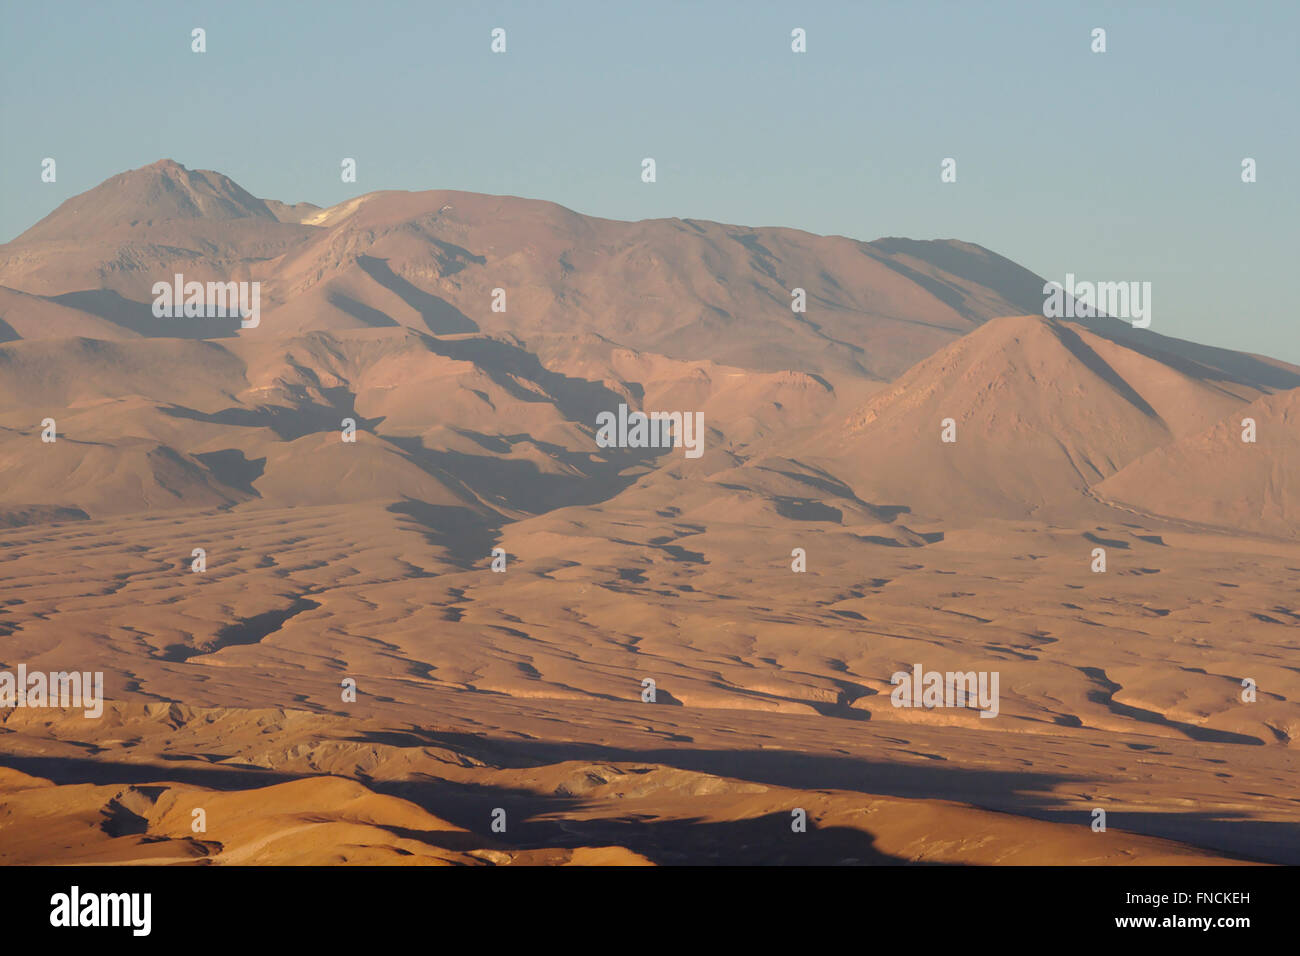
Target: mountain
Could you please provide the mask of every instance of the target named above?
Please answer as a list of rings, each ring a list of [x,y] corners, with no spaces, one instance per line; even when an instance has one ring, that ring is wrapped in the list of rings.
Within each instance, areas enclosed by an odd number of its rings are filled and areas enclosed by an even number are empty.
[[[34,295],[0,286],[0,343],[24,339],[79,337],[107,339],[136,338],[138,333],[100,316],[46,297]]]
[[[153,337],[225,337],[235,329],[198,320],[152,318],[152,284],[181,272],[187,279],[263,282],[262,326],[242,333],[272,338],[307,331],[403,326],[439,335],[476,331],[515,335],[542,349],[547,337],[591,333],[638,350],[767,371],[792,368],[814,374],[885,380],[992,317],[1040,307],[1042,280],[1000,256],[966,242],[887,239],[872,243],[778,228],[753,228],[677,219],[622,222],[583,216],[548,202],[447,191],[369,193],[327,209],[259,200],[219,173],[192,171],[168,160],[119,175],[72,199],[0,250],[0,285],[45,297],[131,332]],[[794,289],[804,289],[807,312],[792,312]],[[504,311],[493,311],[495,288],[505,290]],[[66,323],[50,323],[49,336],[65,335]],[[21,337],[41,337],[43,331],[29,327]]]
[[[539,201],[444,191],[370,193],[327,208],[257,199],[224,177],[163,162],[106,181],[0,249],[0,623],[5,668],[103,674],[105,720],[70,709],[0,708],[0,817],[27,836],[0,849],[17,862],[596,862],[1038,863],[1300,861],[1293,790],[1300,670],[1285,665],[1294,625],[1298,367],[1102,320],[1067,322],[1041,318],[1042,279],[967,242],[847,238],[679,219],[614,223]],[[150,288],[173,277],[261,282],[261,321],[154,318]],[[698,416],[698,458],[680,447],[622,447],[598,440],[598,416],[621,408]],[[993,677],[991,707],[895,707],[891,674]],[[207,834],[195,835],[190,813],[196,800],[209,807]],[[1107,835],[1089,830],[1097,806],[1113,813]],[[793,807],[807,811],[807,833],[790,832]],[[1240,442],[1244,417],[1256,419],[1257,442]],[[1090,566],[1094,543],[1105,544],[1108,567]],[[511,823],[488,834],[497,806]]]
[[[1194,431],[1267,393],[1265,386],[1209,365],[1194,364],[1157,349],[1128,347],[1086,325],[1029,316],[1010,316],[991,321],[913,367],[847,417],[818,432],[799,448],[810,460],[827,459],[827,466],[872,503],[904,506],[959,521],[988,517],[1070,520],[1099,511],[1088,490],[1146,453]],[[942,428],[950,418],[955,427],[955,441],[943,442]]]
[[[1099,496],[1154,514],[1218,528],[1244,530],[1273,536],[1300,537],[1300,388],[1265,396],[1238,408],[1213,425],[1148,452],[1096,486]],[[1244,441],[1248,418],[1254,423],[1254,442]]]
[[[785,229],[740,227],[690,220],[611,221],[578,215],[552,203],[442,191],[422,193],[376,193],[325,211],[319,232],[277,266],[269,289],[268,327],[280,331],[400,324],[443,334],[475,330],[512,334],[539,345],[548,336],[590,332],[634,348],[680,359],[707,358],[721,363],[770,371],[793,366],[814,373],[886,378],[987,319],[1041,303],[1041,280],[986,250],[960,243],[867,243]],[[792,290],[800,288],[807,296],[807,312],[792,312]],[[493,289],[505,290],[505,309],[493,311]]]
[[[192,171],[171,160],[162,160],[148,166],[114,176],[97,186],[68,200],[22,235],[22,241],[44,241],[87,238],[150,228],[171,220],[227,221],[252,218],[271,222],[278,221],[266,204],[220,173],[198,170]]]
[[[0,285],[43,296],[86,293],[75,305],[92,314],[119,321],[105,311],[119,298],[126,301],[129,314],[148,320],[152,282],[169,279],[175,271],[201,281],[244,277],[252,264],[280,254],[310,231],[305,226],[281,222],[266,204],[220,173],[189,170],[171,160],[164,160],[113,177],[86,192],[70,198],[33,227],[0,248]]]
[[[580,215],[549,202],[444,191],[371,193],[328,208],[258,199],[223,175],[163,161],[112,178],[66,203],[0,251],[0,391],[9,401],[7,449],[26,448],[36,423],[53,413],[70,442],[92,442],[96,462],[120,448],[126,459],[82,467],[110,497],[98,498],[50,473],[11,489],[9,514],[37,516],[68,506],[90,513],[164,500],[137,489],[110,505],[112,482],[145,488],[172,480],[178,504],[322,504],[376,497],[468,509],[486,520],[611,499],[637,486],[689,479],[691,500],[777,516],[806,513],[796,480],[749,466],[776,459],[784,476],[813,471],[845,520],[884,524],[901,509],[935,517],[1072,518],[1106,511],[1090,490],[1137,459],[1206,428],[1275,390],[1300,385],[1300,370],[1274,360],[1181,342],[1109,320],[1070,323],[1014,314],[1041,307],[1042,280],[1011,262],[971,243],[890,238],[873,242],[691,220],[612,221]],[[601,450],[593,442],[596,416],[619,406],[702,412],[712,454],[695,461],[659,451]],[[236,321],[154,318],[148,290],[177,271],[197,280],[234,278],[262,282],[262,322],[242,331]],[[345,417],[358,422],[359,443],[338,440]],[[940,442],[941,422],[956,422],[957,442]],[[807,312],[790,309],[795,288],[806,293]]]

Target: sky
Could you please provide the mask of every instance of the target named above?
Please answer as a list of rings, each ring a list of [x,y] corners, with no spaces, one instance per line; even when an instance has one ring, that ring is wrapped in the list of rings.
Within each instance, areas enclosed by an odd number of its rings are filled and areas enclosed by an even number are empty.
[[[64,201],[117,173],[165,158],[222,172],[259,197],[327,205],[376,189],[458,189],[550,200],[586,214],[618,219],[681,217],[855,237],[954,238],[981,244],[1051,280],[1151,281],[1152,331],[1300,362],[1300,323],[1292,291],[1300,216],[1300,56],[1300,2],[816,2],[671,2],[346,2],[26,3],[5,0],[0,15],[0,242],[14,238]],[[40,182],[44,157],[57,160],[57,182]],[[345,156],[357,161],[357,183],[340,181]],[[941,162],[956,159],[957,182],[940,182]],[[206,30],[207,53],[191,52],[193,28]],[[640,180],[644,157],[656,159],[657,182]],[[506,53],[491,52],[491,31],[506,30]],[[794,28],[806,30],[807,53],[790,50]],[[1245,157],[1257,161],[1257,182],[1241,182]],[[1106,53],[1092,52],[1094,27],[1106,29]]]

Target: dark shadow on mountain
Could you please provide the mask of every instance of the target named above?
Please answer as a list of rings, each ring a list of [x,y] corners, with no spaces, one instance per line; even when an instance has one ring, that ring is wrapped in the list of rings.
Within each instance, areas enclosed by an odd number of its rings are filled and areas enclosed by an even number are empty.
[[[478,326],[449,302],[420,289],[393,272],[385,259],[362,255],[357,258],[358,266],[369,276],[382,286],[397,295],[405,303],[419,313],[429,330],[437,335],[478,332]]]
[[[133,812],[115,799],[108,803],[102,812],[104,816],[99,828],[113,838],[130,835],[138,835],[147,832],[148,826],[147,819]]]
[[[443,276],[453,275],[465,268],[470,264],[485,265],[487,261],[485,257],[477,255],[458,245],[433,237],[427,237],[429,243],[436,248],[435,258],[438,262],[440,271]]]
[[[240,316],[185,318],[158,318],[153,315],[152,303],[142,303],[127,299],[110,290],[88,290],[49,297],[51,301],[90,313],[143,336],[154,338],[207,339],[236,337],[241,325]]]
[[[909,281],[924,289],[963,317],[975,323],[986,321],[988,317],[967,305],[967,293],[941,280],[911,268],[889,257],[873,256],[872,258],[901,275]]]
[[[332,305],[361,322],[368,327],[390,327],[401,326],[398,322],[383,312],[370,306],[366,305],[347,295],[336,292],[332,292],[327,295],[327,301]]]
[[[623,846],[660,864],[754,864],[907,863],[873,849],[871,835],[852,828],[820,828],[809,818],[808,833],[793,833],[788,811],[717,824],[692,820],[647,820],[629,816],[580,820],[590,800],[562,785],[551,793],[417,777],[401,780],[372,780],[358,777],[375,792],[404,799],[480,838],[482,847],[542,848],[546,847]],[[661,765],[798,790],[837,790],[910,799],[945,799],[1055,823],[1089,826],[1090,812],[1052,807],[1050,792],[1073,780],[1060,774],[966,769],[935,763],[899,764],[828,754],[804,754],[787,751],[724,751],[657,748],[633,750],[586,743],[490,738],[475,735],[410,728],[400,731],[366,731],[348,739],[385,746],[448,748],[498,767],[529,768],[576,760],[594,764],[595,786],[622,777],[632,781],[652,768],[631,766],[614,776],[610,763]],[[3,754],[0,765],[59,784],[132,785],[175,782],[232,793],[308,777],[248,765],[194,765],[109,762],[87,757],[53,757]],[[1247,859],[1286,864],[1300,863],[1300,828],[1295,823],[1238,819],[1229,814],[1115,811],[1107,816],[1109,828],[1167,839]],[[423,843],[461,850],[474,842],[462,835],[433,832]],[[491,807],[507,811],[507,832],[490,833]]]
[[[299,596],[288,608],[269,611],[236,621],[221,628],[211,641],[195,647],[178,644],[167,647],[161,656],[165,661],[182,662],[194,657],[214,653],[226,647],[248,645],[257,643],[278,630],[289,620],[301,613],[321,607],[319,603]]]
[[[911,508],[906,506],[874,504],[860,499],[849,485],[822,469],[816,469],[816,474],[779,468],[767,465],[759,465],[756,470],[770,472],[809,486],[835,498],[843,498],[861,507],[882,523],[893,523],[898,516],[911,513]],[[832,506],[821,503],[816,505],[817,509],[827,509],[820,512],[825,517],[812,517],[816,513],[799,504],[808,500],[787,496],[777,496],[777,510],[782,516],[800,520],[824,520],[842,522],[842,512]],[[791,463],[803,468],[810,467],[798,462]]]
[[[906,543],[896,539],[877,535],[855,535],[856,538],[866,543],[887,547],[895,548],[916,547],[920,545]]]
[[[834,497],[840,497],[864,504],[848,485],[827,472],[819,470],[818,474],[814,475],[790,470],[785,470],[764,465],[758,465],[755,470],[772,472],[797,482],[808,485]]]
[[[328,406],[307,399],[299,406],[264,405],[253,408],[232,407],[215,413],[204,413],[182,406],[169,406],[162,408],[162,412],[173,417],[222,425],[271,429],[282,441],[292,441],[310,434],[333,431],[341,432],[343,418],[353,418],[359,431],[372,431],[383,421],[382,417],[371,419],[362,418],[355,412],[353,395],[344,388],[323,390],[326,398],[336,403]]]
[[[782,282],[774,264],[777,260],[767,248],[762,245],[755,233],[728,233],[728,237],[743,246],[750,254],[750,266],[775,281]]]
[[[684,703],[668,691],[660,687],[656,687],[655,694],[655,699],[653,703],[647,706],[661,706],[684,707]]]
[[[0,344],[21,339],[21,337],[13,327],[0,318]]]
[[[405,747],[446,747],[504,769],[538,767],[570,761],[655,764],[794,790],[841,790],[896,798],[954,800],[987,809],[1057,823],[1090,826],[1091,816],[1086,812],[1059,809],[1052,792],[1079,781],[1060,773],[969,769],[943,763],[903,764],[844,756],[777,750],[624,749],[594,743],[488,738],[472,734],[414,729],[407,730]],[[1268,821],[1230,821],[1199,813],[1117,813],[1111,823],[1116,829],[1169,839],[1250,860],[1284,863],[1300,863],[1300,825]],[[464,794],[449,792],[448,785],[406,781],[372,786],[413,801],[436,815],[467,828],[484,828],[482,788],[469,786]],[[501,803],[515,820],[538,813],[538,801],[549,798],[522,791],[512,804]],[[353,740],[370,741],[370,734],[363,733]]]
[[[1047,322],[1048,326],[1062,344],[1078,361],[1113,388],[1117,393],[1146,416],[1161,421],[1159,414],[1124,379],[1073,330],[1056,322]]]
[[[497,544],[502,523],[500,516],[486,516],[462,507],[432,504],[413,499],[407,499],[387,507],[388,512],[409,517],[424,529],[423,535],[429,543],[446,551],[451,561],[459,567],[467,570],[483,564],[491,555],[492,548]]]
[[[1025,314],[1042,314],[1044,299],[1043,287],[1045,280],[1014,262],[977,245],[943,240],[918,240],[891,237],[864,244],[884,255],[872,257],[931,291],[966,317],[984,321],[996,316],[979,312],[963,305],[964,293],[923,274],[888,257],[904,255],[926,262],[951,275],[990,289]]]
[[[462,490],[469,497],[477,496],[493,507],[499,506],[537,514],[563,507],[594,504],[610,499],[634,483],[638,476],[621,474],[636,465],[647,464],[657,457],[672,453],[672,449],[592,449],[604,453],[608,457],[593,460],[586,454],[532,439],[525,435],[501,436],[510,447],[521,442],[533,446],[569,469],[555,473],[543,472],[534,461],[482,455],[426,447],[419,436],[384,436],[385,440],[400,449],[410,461],[429,474]]]
[[[1286,390],[1300,386],[1300,370],[1284,362],[1281,367],[1267,358],[1248,353],[1190,342],[1153,332],[1149,329],[1134,329],[1130,323],[1115,319],[1104,318],[1099,320],[1079,320],[1091,332],[1155,360],[1162,362],[1190,377],[1201,380],[1225,380],[1237,384],[1272,390]]]
[[[220,483],[261,498],[260,493],[253,487],[253,483],[263,474],[267,459],[264,457],[252,460],[246,458],[242,450],[234,448],[195,454],[194,457],[208,468]]]
[[[911,514],[911,506],[880,505],[875,505],[867,503],[867,507],[885,523],[892,523],[899,515],[906,514]]]
[[[877,850],[873,834],[853,827],[817,825],[814,811],[808,814],[805,833],[792,830],[792,812],[780,811],[737,820],[647,819],[632,815],[586,819],[585,799],[563,786],[548,794],[518,788],[463,783],[433,779],[371,780],[358,773],[359,781],[378,794],[409,801],[461,830],[419,830],[375,822],[374,826],[400,837],[449,851],[571,850],[582,847],[623,847],[659,865],[922,865]],[[2,756],[0,765],[63,785],[131,785],[176,783],[233,793],[324,775],[288,774],[250,766],[215,768],[96,761],[88,758]],[[147,835],[148,820],[114,801],[105,809],[101,826],[111,837]],[[505,810],[506,830],[502,833],[491,832],[494,809]],[[634,781],[638,771],[631,769],[625,776]]]
[[[441,849],[457,852],[468,852],[485,849],[503,849],[508,846],[495,839],[473,832],[466,832],[454,830],[418,830],[375,822],[371,822],[367,825],[381,829],[402,839],[413,841]]]
[[[122,784],[126,785],[171,782],[199,786],[225,793],[291,781],[300,778],[298,774],[278,772],[252,765],[238,765],[224,764],[219,767],[188,767],[171,764],[160,766],[143,763],[125,763],[78,757],[55,757],[0,754],[0,765],[62,785],[90,784],[95,785]]]
[[[788,811],[771,812],[738,820],[650,819],[633,815],[587,818],[583,795],[562,785],[551,793],[538,793],[520,788],[434,781],[368,781],[373,790],[415,803],[436,816],[479,835],[483,841],[518,850],[572,849],[580,847],[623,847],[659,865],[926,865],[878,851],[873,834],[853,827],[817,825],[814,811],[807,815],[805,833],[792,829],[794,803]],[[632,767],[620,775],[603,768],[591,783],[624,778],[632,782],[641,771]],[[491,833],[489,809],[504,809],[507,825],[505,833]]]
[[[501,768],[530,768],[571,761],[653,763],[695,772],[799,790],[842,790],[873,795],[931,799],[959,799],[983,805],[986,798],[1021,809],[1048,807],[1054,803],[1049,791],[1072,778],[1054,773],[967,769],[944,762],[905,764],[824,753],[809,753],[790,750],[713,750],[686,748],[628,749],[587,742],[488,737],[459,732],[409,728],[410,746],[446,747]],[[369,739],[363,734],[357,740]]]
[[[697,564],[709,564],[703,553],[686,549],[677,545],[656,543],[652,541],[651,544],[668,555],[670,560],[676,563]]]
[[[431,351],[449,358],[475,363],[499,386],[521,401],[544,402],[548,396],[567,419],[595,428],[597,414],[603,411],[617,412],[618,406],[628,400],[600,383],[564,375],[547,369],[534,354],[512,344],[492,338],[477,338],[442,340],[425,337],[424,341]],[[510,377],[515,376],[537,384],[545,393],[543,397],[521,386]]]
[[[1111,539],[1103,538],[1091,532],[1084,532],[1082,536],[1090,542],[1112,548],[1125,550],[1129,550],[1130,546],[1129,542],[1119,539]]]
[[[1137,833],[1227,853],[1249,860],[1292,866],[1300,864],[1300,824],[1282,821],[1245,819],[1226,813],[1218,815],[1200,812],[1162,813],[1115,809],[1107,811],[1107,829]],[[1077,814],[1069,816],[1063,811],[1046,816],[1055,822],[1078,822]]]
[[[71,521],[89,520],[90,515],[80,508],[65,506],[37,505],[12,505],[0,506],[0,528],[11,528],[39,524],[50,524]]]
[[[784,496],[779,496],[774,499],[774,508],[781,516],[792,520],[830,522],[837,524],[841,523],[843,515],[840,510],[817,501],[796,499]]]
[[[1099,685],[1100,689],[1088,692],[1088,700],[1104,706],[1117,715],[1145,723],[1171,728],[1194,740],[1210,743],[1222,743],[1262,747],[1264,741],[1252,736],[1203,727],[1175,720],[1157,712],[1121,703],[1114,699],[1114,694],[1123,687],[1110,680],[1103,669],[1094,667],[1080,667],[1079,670]]]
[[[488,503],[536,514],[575,504],[589,504],[612,497],[629,484],[630,480],[620,482],[614,474],[606,475],[603,483],[576,480],[572,475],[543,473],[534,462],[528,460],[469,455],[461,452],[426,448],[418,437],[389,437],[389,441],[401,449],[412,462],[436,477],[449,473],[462,486],[470,489]]]

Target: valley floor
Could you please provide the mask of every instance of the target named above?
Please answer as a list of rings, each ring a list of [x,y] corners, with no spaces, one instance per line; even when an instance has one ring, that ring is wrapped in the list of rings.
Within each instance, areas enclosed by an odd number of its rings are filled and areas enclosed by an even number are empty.
[[[1297,577],[1300,549],[1287,541],[1225,535],[1118,512],[1115,523],[1075,528],[999,521],[948,529],[918,523],[890,534],[802,515],[761,528],[708,506],[679,508],[632,487],[616,509],[581,505],[498,526],[471,515],[374,503],[151,514],[0,530],[2,668],[103,671],[108,705],[99,721],[63,709],[0,711],[0,863],[901,863],[996,864],[1300,862]],[[894,708],[890,676],[918,665],[937,671],[998,671],[1000,713]],[[506,572],[490,571],[492,547],[508,552]],[[1106,548],[1107,571],[1090,571],[1090,553]],[[190,572],[193,548],[205,548],[207,570]],[[792,549],[806,550],[807,572],[791,571]],[[1242,702],[1242,679],[1258,684],[1257,701]],[[795,809],[807,811],[807,833],[792,830]],[[1094,809],[1105,810],[1107,831],[1093,832]],[[356,680],[356,701],[344,701],[344,679]],[[655,702],[642,700],[644,679],[654,680]]]

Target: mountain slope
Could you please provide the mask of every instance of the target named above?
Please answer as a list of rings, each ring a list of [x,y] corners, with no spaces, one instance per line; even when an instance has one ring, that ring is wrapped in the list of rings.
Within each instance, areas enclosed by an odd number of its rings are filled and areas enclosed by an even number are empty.
[[[965,242],[886,239],[871,243],[780,228],[754,228],[675,218],[626,223],[580,215],[549,202],[439,190],[368,193],[327,209],[258,199],[219,173],[193,171],[167,159],[113,178],[69,200],[30,230],[0,248],[0,284],[30,294],[58,297],[58,303],[148,337],[230,337],[235,328],[202,320],[152,320],[152,285],[179,273],[197,281],[261,281],[262,326],[237,334],[277,338],[305,331],[404,326],[439,335],[478,331],[514,335],[531,345],[549,336],[591,333],[636,350],[765,371],[788,369],[838,377],[885,380],[992,317],[1039,307],[1042,280],[1000,256]],[[21,338],[58,337],[68,323],[25,322]],[[807,311],[792,311],[794,289],[803,289]]]
[[[201,281],[249,278],[251,265],[278,256],[312,230],[308,227],[280,220],[266,204],[223,175],[210,171],[192,171],[168,159],[122,173],[67,201],[13,241],[0,246],[0,285],[39,295],[52,296],[91,291],[115,292],[129,303],[141,304],[147,317],[154,281],[169,281],[176,271]]]
[[[1235,411],[1209,428],[1147,453],[1098,485],[1098,495],[1150,513],[1217,527],[1247,530],[1277,536],[1300,536],[1300,388],[1263,397]],[[1242,441],[1244,419],[1255,421],[1255,442]]]
[[[276,218],[264,202],[250,194],[228,177],[212,171],[190,170],[171,160],[161,160],[148,166],[114,176],[95,187],[70,199],[19,237],[22,241],[45,241],[84,238],[155,225],[168,220],[194,220],[223,221],[253,218],[275,223]]]
[[[770,371],[792,367],[817,373],[887,378],[988,318],[1033,307],[1042,298],[1029,296],[1037,277],[986,250],[960,243],[874,244],[777,228],[750,228],[691,220],[652,220],[630,223],[581,216],[549,202],[446,191],[374,193],[327,210],[320,219],[324,227],[280,264],[267,294],[282,305],[269,311],[266,335],[306,328],[404,324],[441,334],[474,330],[514,334],[532,343],[549,335],[591,332],[636,349],[680,359],[708,358],[721,363]],[[806,293],[807,312],[792,312],[792,293],[797,287]],[[506,291],[505,311],[493,311],[494,289]],[[935,263],[948,261],[963,274],[950,273]]]
[[[824,430],[802,448],[805,455],[827,457],[830,470],[875,504],[904,506],[945,517],[1072,518],[1094,509],[1086,490],[1143,454],[1261,395],[1262,389],[1200,378],[1118,345],[1080,325],[1027,316],[996,319],[916,366],[846,419]],[[955,424],[956,442],[942,442],[941,428],[948,418]]]

